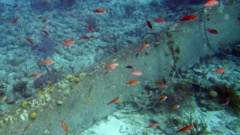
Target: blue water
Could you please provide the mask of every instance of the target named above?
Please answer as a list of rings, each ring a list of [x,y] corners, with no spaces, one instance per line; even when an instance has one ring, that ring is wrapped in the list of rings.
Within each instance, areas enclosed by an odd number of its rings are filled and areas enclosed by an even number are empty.
[[[229,8],[239,6],[239,1],[218,1],[218,4],[204,9],[203,6],[208,1],[204,0],[190,1],[166,0],[129,0],[125,1],[109,0],[4,0],[0,0],[0,40],[0,59],[1,63],[0,72],[0,95],[1,99],[0,114],[4,113],[10,108],[20,103],[24,100],[32,97],[43,88],[67,78],[71,74],[77,74],[81,71],[87,70],[90,66],[106,58],[119,51],[130,47],[135,44],[140,44],[145,39],[149,38],[150,46],[160,46],[154,41],[161,40],[161,44],[167,44],[160,50],[168,56],[172,56],[173,60],[168,67],[159,80],[163,80],[163,76],[167,78],[172,84],[173,89],[179,89],[173,85],[178,85],[170,78],[173,77],[190,80],[191,85],[198,93],[202,83],[198,84],[199,80],[204,81],[210,80],[211,83],[204,84],[203,88],[211,88],[216,82],[231,85],[237,85],[235,90],[239,91],[238,84],[239,77],[227,74],[231,72],[238,75],[239,71],[237,68],[239,64],[237,60],[239,56],[239,48],[236,47],[240,42],[232,42],[228,49],[221,46],[222,41],[225,41],[223,31],[229,27],[239,33],[239,29],[234,28],[239,25],[239,11],[224,12]],[[166,108],[179,102],[184,104],[184,94],[188,94],[194,98],[200,98],[196,102],[205,108],[203,111],[210,110],[205,102],[208,94],[208,90],[203,93],[196,96],[194,93],[182,93],[176,90],[168,98]],[[191,30],[203,35],[195,37],[188,36],[186,39],[180,40],[174,35],[176,42],[172,43],[169,42],[172,37],[168,32],[179,33],[187,34],[186,33]],[[228,100],[231,106],[231,99],[221,96],[213,100],[214,111],[219,110],[229,110],[218,104]],[[200,64],[194,60],[183,58],[206,55],[209,51],[213,60],[209,62],[207,56],[201,57]],[[226,24],[229,22],[235,25],[220,27],[216,18],[223,15]],[[204,50],[203,52],[197,50],[190,51],[199,38],[203,38],[203,45],[197,47]],[[138,54],[133,59],[140,59],[150,52],[146,51],[144,56],[142,53],[146,50],[141,50],[141,55],[136,48],[133,52]],[[226,74],[219,73],[207,74],[220,68],[225,68]],[[180,45],[193,40],[192,46],[188,47]],[[146,104],[146,106],[160,106],[161,104],[155,103]],[[181,54],[182,50],[188,50],[189,54]],[[150,76],[155,77],[153,71],[145,78]],[[149,112],[162,111],[157,109],[149,110]],[[186,132],[192,134],[198,134],[197,131]],[[166,75],[172,68],[174,73]],[[236,129],[237,130],[227,133],[232,134],[240,130]],[[193,25],[199,23],[199,27],[192,27]],[[228,58],[224,62],[222,55]],[[182,70],[178,65],[184,65]],[[214,133],[220,133],[223,131],[214,131]],[[231,130],[235,127],[226,127]],[[164,91],[165,95],[171,93]],[[164,131],[170,134],[171,131]],[[181,57],[181,62],[177,62]],[[161,35],[162,30],[165,34]],[[144,59],[145,63],[149,60]],[[191,65],[196,63],[200,65]],[[146,95],[152,95],[146,92]],[[185,114],[180,111],[179,114]],[[229,37],[229,41],[233,40]]]

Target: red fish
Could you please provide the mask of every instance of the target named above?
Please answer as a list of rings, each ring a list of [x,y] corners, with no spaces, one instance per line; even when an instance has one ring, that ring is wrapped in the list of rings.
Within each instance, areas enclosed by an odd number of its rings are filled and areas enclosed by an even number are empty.
[[[198,17],[199,16],[191,15],[187,15],[189,16],[185,16],[175,21],[176,22],[188,21],[192,21],[197,19]]]
[[[118,97],[114,99],[109,102],[108,105],[119,101],[120,99],[120,97]]]
[[[44,19],[44,20],[41,21],[43,22],[48,22],[49,20],[48,19]]]
[[[63,54],[61,52],[56,50],[55,52],[60,55]]]
[[[61,120],[61,125],[62,129],[66,132],[68,132],[68,128],[67,124],[62,121]]]
[[[226,99],[220,102],[221,105],[228,105],[229,103],[229,98]]]
[[[2,97],[0,101],[0,102],[4,102],[7,98],[7,95],[6,95]]]
[[[154,22],[161,24],[164,24],[166,22],[164,20],[160,18],[156,18],[155,20],[154,18]]]
[[[141,83],[137,80],[131,80],[127,82],[124,84],[128,86],[129,85],[135,85],[139,83]]]
[[[207,28],[207,31],[212,34],[218,34],[218,31],[214,29],[211,29]]]
[[[19,22],[20,20],[20,18],[15,18],[12,22],[11,24],[13,25]]]
[[[15,8],[20,8],[21,6],[21,4],[16,4],[12,7]]]
[[[38,63],[41,65],[49,65],[54,63],[54,61],[50,59],[45,60]]]
[[[36,72],[38,73],[31,74],[30,77],[39,77],[43,74],[40,72]]]
[[[106,66],[105,69],[110,70],[111,70],[115,69],[118,65],[118,63],[113,63],[111,64]]]
[[[83,36],[78,39],[78,40],[83,39],[89,40],[91,38],[89,36],[85,35],[83,35]]]
[[[34,45],[34,43],[32,39],[28,37],[25,37],[25,38],[30,44]]]
[[[217,69],[213,72],[220,73],[224,73],[225,71],[225,69],[224,68],[221,68]]]
[[[193,129],[195,127],[193,125],[189,125],[187,126],[186,126],[182,128],[175,132],[183,132]]]
[[[87,28],[89,28],[87,29],[93,33],[95,33],[95,31],[92,27],[88,26],[84,26]]]
[[[137,76],[141,76],[142,74],[143,73],[139,70],[136,70],[134,71],[130,74]]]
[[[153,29],[151,22],[148,20],[146,20],[147,26],[151,29]]]
[[[174,105],[169,108],[170,110],[174,110],[180,108],[180,105],[176,104]]]
[[[165,101],[167,98],[167,96],[163,96],[159,99],[161,101]]]
[[[138,57],[139,53],[149,47],[149,43],[146,43],[142,45],[138,50],[136,54],[136,57]]]
[[[146,127],[144,128],[153,128],[157,126],[158,126],[158,122],[155,122]]]
[[[94,12],[99,13],[103,13],[107,11],[107,10],[103,8],[100,8],[92,10]]]
[[[64,43],[59,46],[69,46],[75,43],[75,40],[71,39],[64,42]]]
[[[218,4],[218,1],[216,0],[210,0],[204,4],[204,7],[210,7],[214,6]]]
[[[42,30],[43,34],[44,32],[48,37],[49,35],[49,34],[46,30]]]

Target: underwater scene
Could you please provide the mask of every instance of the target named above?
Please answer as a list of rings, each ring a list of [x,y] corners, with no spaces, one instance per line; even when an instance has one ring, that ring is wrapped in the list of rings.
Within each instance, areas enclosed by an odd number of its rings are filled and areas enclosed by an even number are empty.
[[[0,70],[0,135],[179,135],[240,135],[240,15],[240,0],[234,0],[0,0],[0,59],[1,63]]]

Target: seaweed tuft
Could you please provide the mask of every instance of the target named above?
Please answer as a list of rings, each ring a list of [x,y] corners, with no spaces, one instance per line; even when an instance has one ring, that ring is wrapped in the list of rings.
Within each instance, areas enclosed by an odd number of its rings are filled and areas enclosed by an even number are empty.
[[[23,81],[19,81],[21,82],[17,82],[13,87],[13,91],[23,93],[27,90],[27,82]]]
[[[233,85],[235,84],[229,86],[225,83],[221,84],[217,84],[214,86],[213,87],[217,92],[219,96],[220,104],[224,104],[227,100],[228,104],[227,105],[233,113],[239,116],[240,116],[240,95],[236,90],[236,85]]]

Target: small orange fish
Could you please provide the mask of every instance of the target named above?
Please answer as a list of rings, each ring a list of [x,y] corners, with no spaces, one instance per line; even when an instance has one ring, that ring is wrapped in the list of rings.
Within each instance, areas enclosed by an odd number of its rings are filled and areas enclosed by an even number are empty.
[[[130,74],[137,76],[141,76],[142,74],[143,73],[139,70],[136,70],[134,71]]]
[[[49,34],[46,30],[42,30],[43,34],[44,32],[48,37],[49,35]]]
[[[49,65],[54,63],[54,61],[50,59],[46,59],[48,60],[45,60],[41,62],[38,63],[41,65]]]
[[[204,4],[204,7],[210,7],[214,6],[218,4],[218,1],[216,0],[210,0]]]
[[[21,4],[16,4],[12,7],[15,8],[20,8],[21,6]]]
[[[164,24],[166,22],[164,20],[160,18],[157,18],[153,20],[155,22],[160,24]]]
[[[89,40],[91,38],[89,36],[85,35],[83,35],[83,36],[78,39],[78,40],[83,39]]]
[[[225,99],[219,103],[222,105],[228,105],[229,103],[229,98],[227,98]]]
[[[49,27],[50,26],[46,25],[42,28],[44,28],[48,29]]]
[[[95,33],[95,31],[92,27],[88,26],[84,26],[87,28],[89,28],[87,29],[93,33]]]
[[[119,101],[120,99],[120,97],[116,97],[115,99],[111,100],[108,104],[108,105]]]
[[[149,43],[146,43],[144,44],[137,50],[136,57],[138,57],[139,53],[149,47]]]
[[[225,71],[225,69],[224,68],[221,68],[217,69],[213,72],[220,73],[224,73]]]
[[[187,126],[186,126],[182,128],[175,132],[183,132],[193,129],[195,127],[193,125],[189,125]]]
[[[166,87],[168,85],[166,83],[158,82],[157,81],[156,85],[162,87]]]
[[[126,81],[125,85],[135,85],[141,82],[137,80],[131,80],[127,82]]]
[[[61,125],[62,129],[66,132],[68,132],[68,128],[67,124],[62,121],[61,120]]]
[[[198,16],[192,15],[187,15],[189,16],[185,16],[175,21],[176,22],[188,21],[192,21],[198,19]]]
[[[212,34],[218,34],[218,31],[214,29],[211,29],[207,28],[207,31]]]
[[[148,20],[146,20],[147,26],[151,29],[153,29],[151,22]]]
[[[0,102],[4,102],[7,98],[7,95],[6,95],[2,97],[0,101]]]
[[[158,122],[155,122],[146,127],[144,128],[153,128],[157,126],[158,126]]]
[[[170,110],[174,110],[180,108],[180,105],[176,104],[174,105],[169,108]]]
[[[163,96],[159,99],[161,101],[165,101],[167,98],[167,96]]]
[[[27,37],[24,38],[31,44],[34,45],[35,44],[31,38]]]
[[[67,46],[71,45],[75,43],[75,40],[71,39],[64,42],[64,43],[59,46]]]
[[[20,18],[17,18],[13,20],[11,24],[13,25],[19,22],[20,20]]]
[[[103,8],[97,8],[99,9],[95,9],[91,11],[98,13],[103,13],[107,11],[109,11]]]
[[[55,52],[60,55],[62,54],[62,53],[56,50]]]
[[[43,74],[40,72],[36,72],[38,73],[31,74],[30,77],[39,77]]]
[[[42,22],[48,22],[50,20],[46,19],[43,19]]]
[[[23,130],[24,131],[31,128],[32,126],[32,124],[30,124],[26,126]]]
[[[118,65],[118,63],[112,63],[114,64],[107,65],[105,68],[105,69],[110,70],[111,70],[115,69]]]

